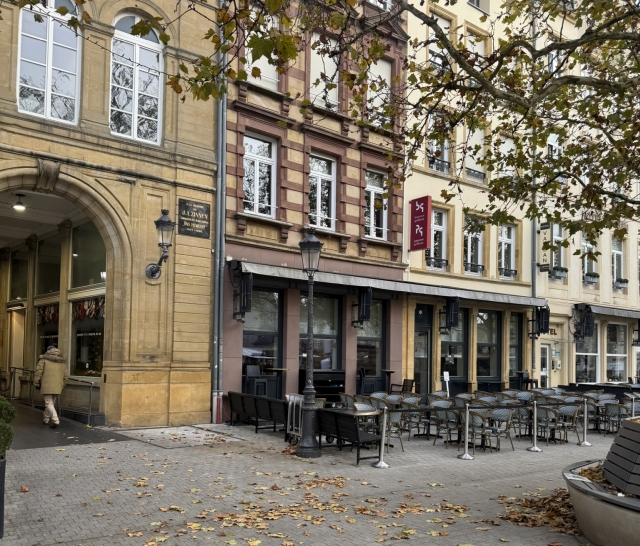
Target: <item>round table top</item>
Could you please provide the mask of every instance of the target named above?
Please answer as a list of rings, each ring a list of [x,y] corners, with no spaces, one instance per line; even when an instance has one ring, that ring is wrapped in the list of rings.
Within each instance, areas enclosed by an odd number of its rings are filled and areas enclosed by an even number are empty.
[[[339,408],[325,408],[326,411],[333,411],[338,412],[345,415],[350,415],[358,417],[363,416],[377,416],[382,414],[382,411],[377,409],[375,410],[366,410],[364,411],[350,410]]]

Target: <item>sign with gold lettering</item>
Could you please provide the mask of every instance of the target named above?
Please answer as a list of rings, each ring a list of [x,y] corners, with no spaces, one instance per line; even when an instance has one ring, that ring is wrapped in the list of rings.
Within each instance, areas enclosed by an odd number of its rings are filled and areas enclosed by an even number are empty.
[[[183,199],[179,199],[178,234],[204,238],[210,238],[210,205],[208,204]]]
[[[550,270],[551,262],[551,250],[543,246],[550,244],[551,230],[551,226],[550,222],[542,222],[540,225],[540,235],[539,240],[540,244],[539,251],[539,261],[537,265],[539,266],[541,272],[547,272]]]

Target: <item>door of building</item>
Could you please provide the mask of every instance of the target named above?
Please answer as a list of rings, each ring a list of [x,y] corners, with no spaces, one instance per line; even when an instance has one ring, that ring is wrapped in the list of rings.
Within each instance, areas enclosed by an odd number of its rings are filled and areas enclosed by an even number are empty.
[[[423,396],[433,391],[433,379],[431,351],[431,342],[432,318],[433,308],[428,305],[416,304],[415,318],[414,341],[414,381],[415,379],[414,391]]]
[[[542,344],[540,350],[540,388],[549,388],[550,386],[549,366],[550,350],[550,346]]]
[[[13,310],[9,313],[10,318],[10,334],[9,357],[9,368],[23,368],[24,366],[25,316],[25,309]],[[16,392],[11,392],[10,397],[19,397],[19,390],[20,382],[16,380],[15,383]]]

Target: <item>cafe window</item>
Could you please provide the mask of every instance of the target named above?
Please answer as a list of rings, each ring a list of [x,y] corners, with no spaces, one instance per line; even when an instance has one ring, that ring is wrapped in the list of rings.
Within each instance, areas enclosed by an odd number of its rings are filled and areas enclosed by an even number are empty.
[[[315,296],[313,304],[314,323],[313,328],[314,337],[313,354],[313,369],[330,370],[338,370],[342,368],[339,359],[339,299],[323,296]],[[304,368],[306,364],[307,345],[308,303],[308,296],[302,294],[300,308],[300,339],[299,343],[300,367]]]
[[[26,299],[27,295],[28,279],[28,253],[24,252],[16,251],[11,253],[10,292],[9,300],[19,300]]]
[[[55,305],[40,306],[36,308],[36,324],[37,346],[38,354],[44,354],[48,346],[53,345],[58,346],[59,309],[59,304],[53,304]]]
[[[58,234],[38,242],[37,251],[37,270],[36,295],[43,295],[60,291],[61,246],[62,236]]]
[[[382,301],[373,301],[370,308],[370,320],[363,322],[363,327],[357,331],[357,369],[365,368],[367,375],[378,377],[382,375],[381,371],[384,358],[383,354],[384,324],[384,306]]]
[[[500,362],[501,318],[499,312],[491,311],[479,311],[477,317],[477,376],[497,378],[501,377]]]
[[[593,337],[586,337],[580,340],[576,341],[576,376],[575,378],[577,383],[594,382],[598,381],[599,357],[599,347],[598,338],[599,340],[598,324],[594,324]]]
[[[509,376],[514,379],[517,375],[517,372],[522,370],[522,315],[517,313],[512,313],[510,317],[509,346]]]
[[[71,348],[70,360],[71,376],[97,377],[101,375],[103,363],[105,302],[104,296],[70,302],[72,309]]]
[[[468,342],[467,333],[467,310],[460,308],[458,318],[458,326],[451,328],[449,332],[441,335],[441,372],[449,372],[451,377],[462,378],[467,378],[467,356],[468,352],[467,347]]]
[[[279,348],[280,312],[280,293],[272,291],[253,291],[251,298],[251,311],[246,313],[243,328],[243,347],[242,351],[243,357],[242,361],[243,365],[242,374],[246,376],[246,365],[260,365],[260,375],[265,375],[270,368],[279,368],[280,353]]]
[[[106,282],[106,249],[101,235],[95,225],[90,221],[81,225],[74,227],[72,231],[72,263],[71,288],[85,286]]]
[[[627,344],[627,329],[626,325],[610,324],[607,327],[606,362],[607,366],[606,371],[608,381],[621,381],[626,380],[626,374],[628,353]]]

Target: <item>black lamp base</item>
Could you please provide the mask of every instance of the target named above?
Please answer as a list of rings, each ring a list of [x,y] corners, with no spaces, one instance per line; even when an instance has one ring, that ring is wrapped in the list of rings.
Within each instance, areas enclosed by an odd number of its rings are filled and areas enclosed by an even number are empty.
[[[145,271],[148,278],[153,279],[158,279],[161,275],[161,268],[156,264],[150,264],[146,267]]]

